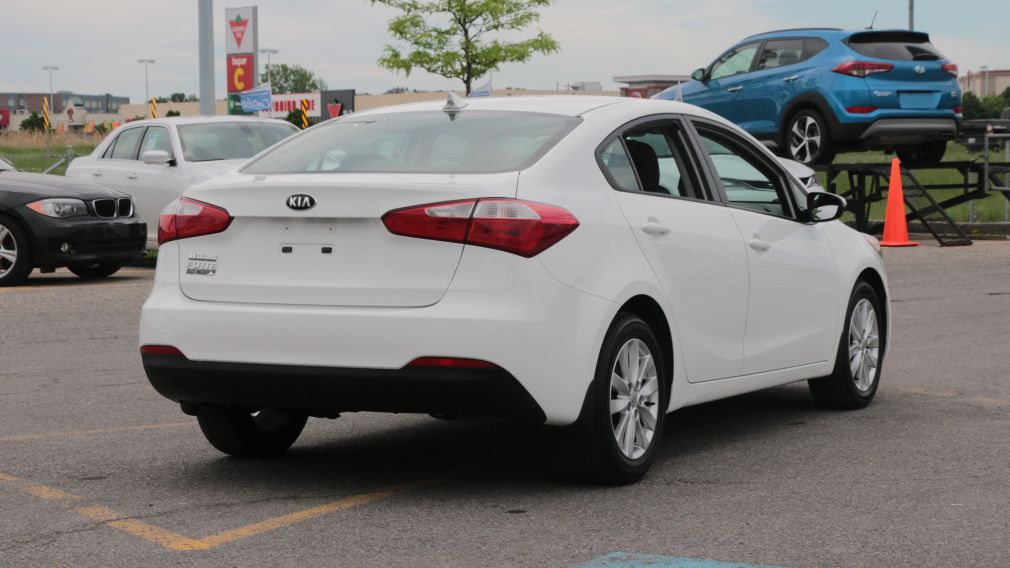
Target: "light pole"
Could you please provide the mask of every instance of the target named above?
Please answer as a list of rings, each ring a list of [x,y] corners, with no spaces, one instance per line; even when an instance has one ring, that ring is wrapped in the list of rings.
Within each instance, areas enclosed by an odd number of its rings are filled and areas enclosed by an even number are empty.
[[[49,80],[50,84],[49,93],[49,110],[50,116],[54,114],[53,87],[53,77],[55,71],[59,70],[59,66],[43,66],[43,70],[49,71]]]
[[[908,26],[909,30],[914,30],[914,0],[909,0],[909,13],[908,20],[909,22]]]
[[[260,54],[266,54],[267,58],[267,62],[266,71],[267,69],[266,78],[266,82],[270,82],[271,58],[271,54],[275,54],[279,53],[279,49],[273,49],[266,48],[258,50]]]
[[[145,68],[145,106],[147,107],[147,111],[146,116],[150,118],[150,108],[149,85],[149,77],[148,70],[149,64],[154,64],[156,60],[152,59],[138,59],[137,62],[139,63],[143,63]]]

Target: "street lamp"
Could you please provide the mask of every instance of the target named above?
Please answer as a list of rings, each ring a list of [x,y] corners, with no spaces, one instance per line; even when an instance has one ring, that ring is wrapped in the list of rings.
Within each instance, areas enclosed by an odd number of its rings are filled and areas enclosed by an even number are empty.
[[[275,54],[279,53],[279,49],[266,48],[264,49],[259,49],[259,53],[266,54],[267,58],[267,67],[266,65],[267,73],[267,81],[265,82],[270,82],[270,76],[271,64],[270,62],[271,58],[271,54]]]
[[[53,87],[53,76],[55,71],[59,70],[59,66],[42,66],[43,70],[49,71],[49,80],[50,84],[49,95],[49,104],[50,106],[49,111],[51,115],[54,114]]]
[[[155,63],[155,59],[138,59],[137,62],[139,63],[143,63],[145,67],[145,104],[147,108],[147,116],[150,117],[150,108],[149,85],[149,81],[148,66]]]

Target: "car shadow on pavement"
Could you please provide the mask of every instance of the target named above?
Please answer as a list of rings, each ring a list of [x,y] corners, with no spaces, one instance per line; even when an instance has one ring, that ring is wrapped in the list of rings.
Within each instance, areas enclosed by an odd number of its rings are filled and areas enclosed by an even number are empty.
[[[241,478],[243,485],[263,485],[263,490],[303,492],[307,487],[324,494],[338,492],[363,485],[372,488],[414,482],[437,481],[494,487],[522,484],[531,488],[588,486],[573,470],[563,429],[490,420],[446,421],[419,415],[393,416],[376,426],[376,416],[349,416],[312,430],[312,435],[278,458],[249,460],[223,457],[197,461],[183,469],[203,484],[219,485],[224,492]],[[663,443],[653,469],[729,445],[753,443],[755,437],[770,438],[826,413],[814,405],[803,382],[684,409],[668,416]],[[341,433],[341,421],[352,427]]]
[[[67,272],[60,271],[56,273],[44,275],[34,274],[16,287],[9,289],[14,290],[29,288],[42,288],[80,285],[95,286],[105,286],[118,284],[142,282],[151,280],[151,276],[146,274],[139,274],[133,271],[129,273],[118,273],[108,277],[99,279],[84,279]]]

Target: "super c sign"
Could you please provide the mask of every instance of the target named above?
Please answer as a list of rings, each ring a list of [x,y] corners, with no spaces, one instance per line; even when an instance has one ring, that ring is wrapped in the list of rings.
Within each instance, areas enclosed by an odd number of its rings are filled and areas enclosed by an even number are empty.
[[[248,90],[256,86],[255,82],[254,67],[254,58],[253,54],[240,54],[238,55],[227,55],[227,91],[230,93],[236,93]]]

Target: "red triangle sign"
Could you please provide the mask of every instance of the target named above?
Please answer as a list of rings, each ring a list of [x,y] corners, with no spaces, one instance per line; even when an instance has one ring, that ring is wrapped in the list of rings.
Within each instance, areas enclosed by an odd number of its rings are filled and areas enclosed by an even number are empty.
[[[235,19],[228,22],[236,42],[237,47],[241,48],[241,43],[247,30],[249,19],[243,19],[239,14]]]

